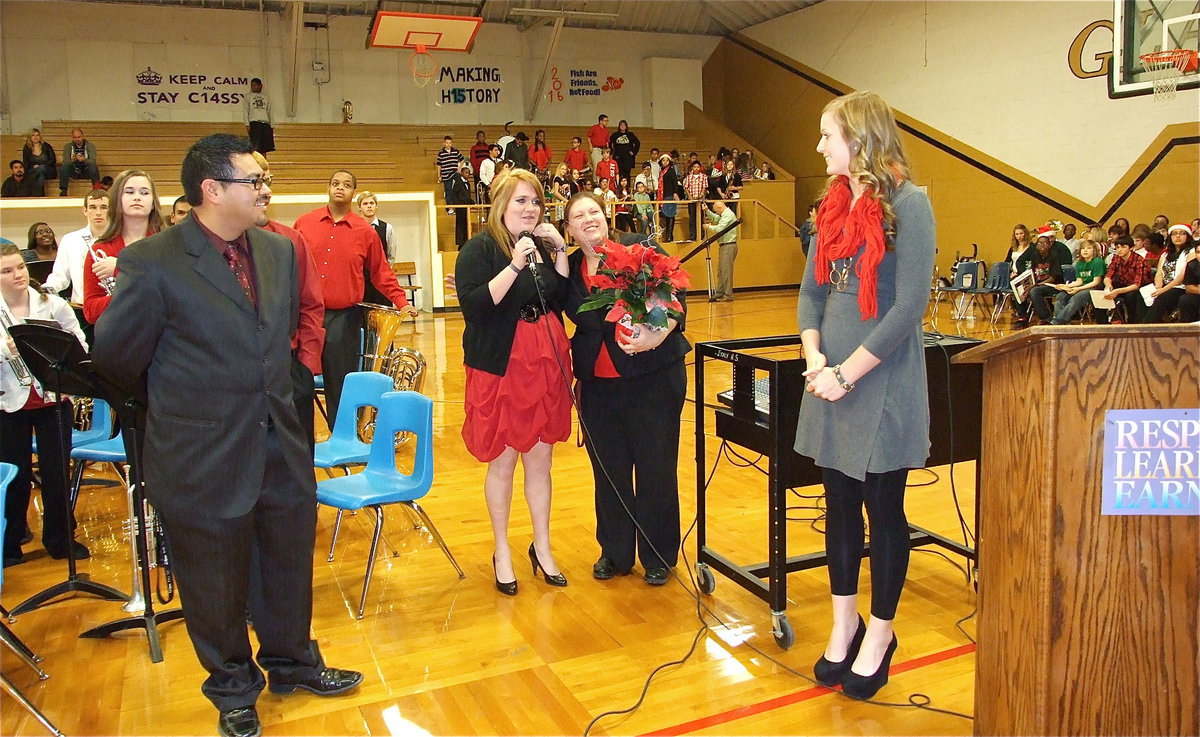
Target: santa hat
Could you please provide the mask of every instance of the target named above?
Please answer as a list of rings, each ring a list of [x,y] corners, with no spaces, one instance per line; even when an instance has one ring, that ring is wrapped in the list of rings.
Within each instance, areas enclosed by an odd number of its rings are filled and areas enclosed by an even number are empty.
[[[1048,225],[1040,228],[1034,232],[1035,240],[1045,237],[1055,240],[1057,231],[1053,226]]]
[[[1187,224],[1178,223],[1169,227],[1167,232],[1168,236],[1178,229],[1190,235],[1191,233],[1191,229]]]

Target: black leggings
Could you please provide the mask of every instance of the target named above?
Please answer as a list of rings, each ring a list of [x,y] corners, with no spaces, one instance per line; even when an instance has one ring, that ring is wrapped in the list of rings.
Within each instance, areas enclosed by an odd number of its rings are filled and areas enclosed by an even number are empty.
[[[893,620],[904,584],[910,555],[909,529],[904,510],[904,496],[908,469],[902,469],[879,474],[868,473],[865,481],[861,482],[833,469],[822,468],[827,507],[826,552],[832,594],[836,596],[857,595],[859,573],[864,543],[864,525],[862,511],[865,502],[871,532],[870,561],[872,592],[871,613],[876,619]]]

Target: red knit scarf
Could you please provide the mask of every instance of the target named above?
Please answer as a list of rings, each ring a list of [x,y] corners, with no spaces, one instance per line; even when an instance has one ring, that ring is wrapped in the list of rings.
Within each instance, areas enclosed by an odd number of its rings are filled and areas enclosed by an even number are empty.
[[[860,282],[858,297],[861,317],[865,320],[877,317],[877,271],[885,251],[882,208],[870,189],[864,193],[850,209],[852,195],[847,176],[838,178],[823,199],[816,217],[818,236],[814,267],[816,283],[822,285],[830,281],[830,273],[833,261],[852,257],[861,247],[861,253],[855,264],[855,272]]]

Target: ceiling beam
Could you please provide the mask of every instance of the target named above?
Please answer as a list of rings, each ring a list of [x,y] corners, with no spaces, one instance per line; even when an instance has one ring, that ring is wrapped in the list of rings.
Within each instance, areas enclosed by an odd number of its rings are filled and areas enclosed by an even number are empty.
[[[532,91],[528,114],[525,120],[533,121],[539,108],[546,81],[551,65],[552,58],[566,20],[566,16],[561,16],[555,19],[542,71],[538,83]]]

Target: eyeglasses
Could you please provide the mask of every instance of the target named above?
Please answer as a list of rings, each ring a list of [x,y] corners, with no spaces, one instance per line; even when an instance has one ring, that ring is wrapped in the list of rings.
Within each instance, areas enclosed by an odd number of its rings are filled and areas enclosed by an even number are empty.
[[[264,185],[269,187],[273,180],[273,175],[260,175],[253,178],[214,178],[214,181],[226,183],[240,183],[249,185],[256,190],[261,190]]]

